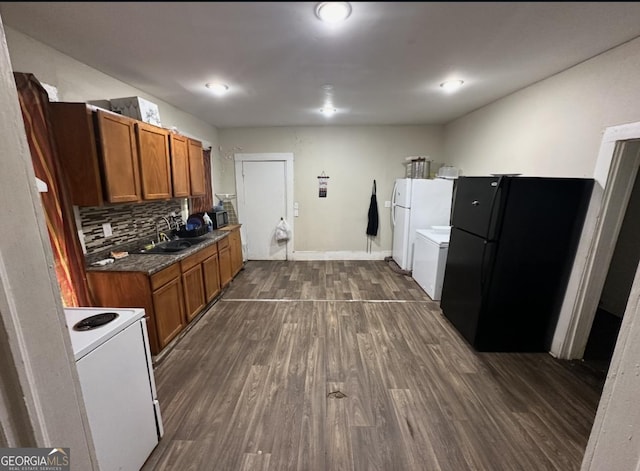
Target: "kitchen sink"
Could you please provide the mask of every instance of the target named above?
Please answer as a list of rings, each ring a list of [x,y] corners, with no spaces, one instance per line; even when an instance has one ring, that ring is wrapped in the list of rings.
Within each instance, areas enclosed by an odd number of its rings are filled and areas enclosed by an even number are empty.
[[[208,239],[202,237],[196,237],[198,238],[178,239],[157,244],[153,247],[148,249],[143,248],[130,253],[134,254],[167,254],[169,255],[179,253],[203,242]]]

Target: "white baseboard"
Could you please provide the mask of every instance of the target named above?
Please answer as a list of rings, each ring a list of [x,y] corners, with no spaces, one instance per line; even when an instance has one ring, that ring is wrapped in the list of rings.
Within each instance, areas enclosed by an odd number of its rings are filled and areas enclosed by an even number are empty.
[[[295,251],[293,254],[293,261],[306,261],[329,260],[384,260],[385,257],[391,256],[391,251],[377,251],[373,252],[359,251],[335,251],[331,252],[313,251]]]

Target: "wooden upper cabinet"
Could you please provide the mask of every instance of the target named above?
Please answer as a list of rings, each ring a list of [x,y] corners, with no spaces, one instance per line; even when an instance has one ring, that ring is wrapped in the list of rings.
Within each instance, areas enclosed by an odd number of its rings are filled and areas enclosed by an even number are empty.
[[[188,150],[190,174],[190,188],[192,196],[205,196],[205,185],[204,164],[202,146],[202,142],[192,139],[188,139]]]
[[[169,135],[170,140],[171,160],[171,171],[173,187],[173,197],[186,197],[190,196],[190,177],[188,147],[188,139],[187,137],[171,133]]]
[[[105,196],[107,201],[111,203],[131,202],[140,201],[140,180],[138,162],[138,154],[136,142],[135,125],[136,121],[130,118],[107,112],[97,110],[96,114],[98,129],[98,138],[102,152],[102,158]]]
[[[145,200],[168,199],[172,197],[171,171],[169,145],[169,132],[163,128],[140,122],[136,122],[137,145],[140,167],[140,176],[142,191],[142,196]]]
[[[55,143],[59,162],[68,183],[68,188],[72,204],[79,206],[101,206],[105,203],[101,175],[101,171],[94,125],[93,110],[83,103],[51,102],[49,108],[50,113],[51,129]]]
[[[206,195],[206,189],[202,143],[159,127],[82,103],[50,102],[51,128],[61,166],[68,183],[72,204],[80,206],[100,206],[106,203],[122,203]]]
[[[138,153],[135,130],[135,120],[105,111],[95,110],[84,103],[70,103],[56,102],[50,104],[51,129],[56,146],[58,158],[67,181],[72,203],[79,206],[99,206],[105,203],[136,202],[141,199],[139,173]]]

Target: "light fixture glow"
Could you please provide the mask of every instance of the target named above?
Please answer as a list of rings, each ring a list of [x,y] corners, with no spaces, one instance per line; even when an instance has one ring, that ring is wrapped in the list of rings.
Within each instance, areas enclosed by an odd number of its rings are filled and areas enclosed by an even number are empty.
[[[452,92],[457,90],[458,89],[463,85],[464,81],[462,80],[450,80],[444,82],[440,84],[440,86],[444,91],[448,92]]]
[[[229,91],[229,86],[225,84],[221,83],[207,83],[206,86],[209,90],[216,95],[220,96],[223,95]]]
[[[347,2],[321,2],[316,5],[315,12],[319,19],[325,22],[332,24],[338,23],[348,18],[352,11],[351,5]]]
[[[334,115],[337,111],[336,108],[335,108],[330,105],[328,106],[326,106],[320,109],[320,112],[326,117],[330,117]]]

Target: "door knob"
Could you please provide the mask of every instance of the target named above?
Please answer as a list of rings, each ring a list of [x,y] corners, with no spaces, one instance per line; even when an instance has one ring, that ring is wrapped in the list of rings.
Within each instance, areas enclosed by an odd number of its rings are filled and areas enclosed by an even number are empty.
[[[471,204],[474,206],[478,206],[480,204],[478,200],[474,200]]]

